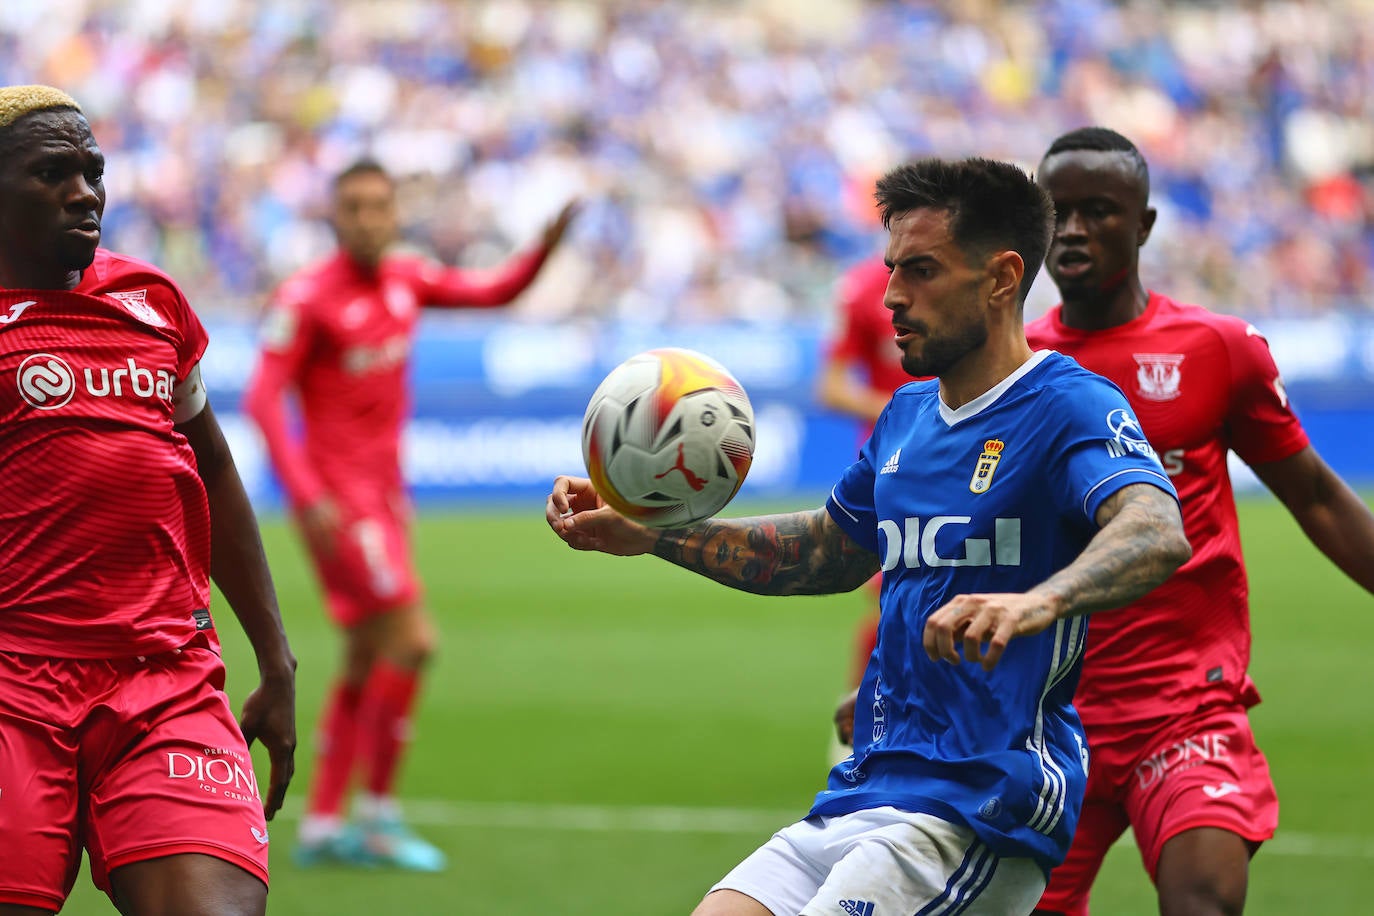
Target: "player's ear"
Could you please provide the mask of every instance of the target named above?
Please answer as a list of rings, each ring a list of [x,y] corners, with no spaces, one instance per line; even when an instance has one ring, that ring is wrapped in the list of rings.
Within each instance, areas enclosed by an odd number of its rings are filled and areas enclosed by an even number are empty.
[[[1025,269],[1024,261],[1016,251],[1006,250],[994,254],[989,260],[987,266],[989,276],[992,281],[992,288],[989,294],[988,303],[990,307],[1016,309],[1019,305],[1019,288]]]
[[[1140,222],[1137,233],[1137,247],[1142,247],[1147,241],[1157,218],[1157,210],[1152,207],[1146,207],[1142,212]]]

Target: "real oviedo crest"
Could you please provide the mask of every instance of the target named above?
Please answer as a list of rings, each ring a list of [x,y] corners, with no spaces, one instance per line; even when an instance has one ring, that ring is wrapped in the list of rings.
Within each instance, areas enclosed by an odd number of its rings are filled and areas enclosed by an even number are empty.
[[[1000,439],[990,439],[985,442],[969,486],[970,491],[975,494],[980,494],[984,492],[990,487],[994,473],[1001,458],[1005,443]]]

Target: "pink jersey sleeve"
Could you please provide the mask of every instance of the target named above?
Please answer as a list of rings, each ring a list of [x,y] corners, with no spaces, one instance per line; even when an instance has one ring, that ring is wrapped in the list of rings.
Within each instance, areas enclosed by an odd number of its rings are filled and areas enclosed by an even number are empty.
[[[298,440],[292,435],[285,404],[288,391],[294,386],[311,346],[312,327],[306,298],[294,294],[292,285],[288,283],[270,305],[263,327],[263,343],[258,363],[244,394],[243,408],[261,430],[272,463],[290,503],[297,508],[311,505],[323,495],[324,487],[308,461]]]
[[[1251,325],[1233,319],[1225,322],[1221,332],[1230,357],[1232,378],[1228,424],[1231,435],[1230,445],[1247,464],[1254,465],[1281,460],[1299,452],[1309,444],[1309,439],[1291,408],[1280,374],[1264,337]]]
[[[418,299],[423,305],[453,308],[486,308],[507,305],[532,283],[548,256],[549,249],[539,246],[489,270],[473,270],[448,267],[430,262],[416,261],[410,273],[410,279]]]
[[[179,313],[176,320],[182,335],[181,345],[178,349],[177,377],[183,380],[200,361],[209,343],[208,334],[198,316],[189,304],[179,287],[169,281]]]

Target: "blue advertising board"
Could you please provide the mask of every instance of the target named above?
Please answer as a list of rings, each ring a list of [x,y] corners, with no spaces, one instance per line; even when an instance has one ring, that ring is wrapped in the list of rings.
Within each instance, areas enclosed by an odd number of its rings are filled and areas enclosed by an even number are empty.
[[[821,499],[857,451],[859,430],[853,421],[819,408],[813,395],[822,339],[820,328],[721,326],[669,329],[621,324],[551,324],[471,315],[426,315],[413,354],[415,409],[403,441],[403,467],[419,505],[461,502],[541,504],[555,474],[582,472],[579,425],[588,397],[608,371],[628,356],[657,346],[682,346],[708,353],[732,370],[747,390],[756,411],[757,453],[739,499]],[[1272,344],[1291,397],[1318,449],[1340,473],[1356,484],[1374,484],[1374,320],[1335,316],[1317,320],[1267,323],[1262,329]],[[211,346],[202,365],[212,399],[254,503],[264,510],[279,507],[282,498],[255,430],[237,408],[256,353],[256,328],[250,323],[211,323]]]

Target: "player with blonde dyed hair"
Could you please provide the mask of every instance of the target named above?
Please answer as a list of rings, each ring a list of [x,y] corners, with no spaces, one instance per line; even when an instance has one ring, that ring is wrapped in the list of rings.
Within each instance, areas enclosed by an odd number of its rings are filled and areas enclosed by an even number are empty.
[[[81,112],[80,106],[70,95],[53,87],[42,85],[20,85],[0,88],[0,128],[8,127],[24,115],[34,112],[55,109],[68,108]]]
[[[263,914],[267,903],[267,819],[279,809],[294,766],[294,659],[284,632],[254,517],[197,368],[209,339],[176,283],[153,266],[100,248],[105,160],[79,105],[67,94],[46,85],[0,88],[0,376],[14,381],[0,385],[0,460],[7,482],[0,494],[0,553],[6,568],[0,595],[0,916],[32,916],[60,911],[75,881],[84,848],[94,881],[124,914]],[[223,690],[225,673],[209,605],[212,575],[255,648],[261,679],[236,721]],[[271,755],[271,783],[261,796],[248,750],[260,738]]]

